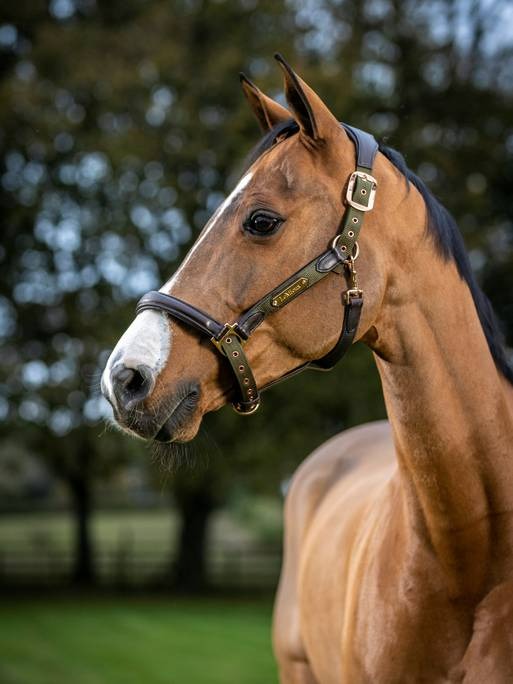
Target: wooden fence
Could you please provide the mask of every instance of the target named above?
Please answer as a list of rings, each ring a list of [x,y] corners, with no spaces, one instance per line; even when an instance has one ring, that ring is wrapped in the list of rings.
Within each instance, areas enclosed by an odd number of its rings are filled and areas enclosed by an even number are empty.
[[[276,585],[281,564],[281,549],[275,545],[266,545],[253,543],[217,544],[208,549],[207,557],[207,572],[210,585],[215,588],[235,588],[243,590],[260,589],[273,589]],[[147,548],[137,548],[97,549],[95,553],[95,569],[99,586],[137,588],[165,587],[170,584],[174,560],[171,551],[157,551],[155,543],[149,540]],[[71,554],[60,549],[42,547],[38,549],[11,546],[7,549],[0,549],[0,588],[17,587],[49,587],[68,583],[73,563]]]

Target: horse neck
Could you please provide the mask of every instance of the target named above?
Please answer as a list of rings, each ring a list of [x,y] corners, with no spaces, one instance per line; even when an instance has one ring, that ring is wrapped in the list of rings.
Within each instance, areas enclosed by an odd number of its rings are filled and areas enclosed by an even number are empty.
[[[431,240],[424,240],[421,246],[408,253],[408,267],[395,273],[391,281],[372,344],[381,378],[388,414],[393,430],[399,465],[399,473],[411,524],[437,556],[454,581],[455,591],[476,592],[489,580],[489,560],[500,545],[509,560],[513,555],[513,523],[509,514],[513,509],[513,455],[511,451],[513,432],[513,388],[496,369],[468,285],[461,279],[453,262],[437,257]],[[495,568],[499,574],[505,569]]]

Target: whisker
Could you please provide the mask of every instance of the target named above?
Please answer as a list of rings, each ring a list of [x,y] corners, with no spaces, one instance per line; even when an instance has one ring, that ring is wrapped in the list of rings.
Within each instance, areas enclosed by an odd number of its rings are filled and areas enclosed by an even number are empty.
[[[85,384],[90,392],[94,396],[99,396],[101,393],[101,382],[102,370],[96,368],[95,370],[87,372],[83,374]]]

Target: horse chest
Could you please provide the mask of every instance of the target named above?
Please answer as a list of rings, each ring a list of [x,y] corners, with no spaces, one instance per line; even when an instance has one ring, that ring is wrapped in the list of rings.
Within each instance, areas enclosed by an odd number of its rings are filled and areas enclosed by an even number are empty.
[[[438,580],[429,572],[433,585],[421,578],[416,570],[409,576],[404,571],[399,581],[384,585],[382,576],[377,576],[370,572],[354,590],[357,596],[338,596],[342,600],[352,602],[351,610],[344,610],[346,623],[339,621],[328,626],[325,617],[335,614],[333,610],[324,614],[324,625],[319,621],[317,634],[322,635],[328,628],[337,638],[325,639],[323,647],[318,640],[311,652],[315,654],[312,665],[320,684],[403,684],[425,682],[431,684],[510,684],[513,680],[513,582],[506,582],[489,593],[477,607],[451,601],[443,591],[432,591]]]
[[[388,546],[390,554],[378,553],[376,548],[368,548],[344,565],[339,563],[340,574],[333,572],[341,555],[336,543],[332,545],[333,559],[310,554],[311,561],[303,574],[303,606],[309,605],[309,619],[303,621],[305,641],[316,677],[323,684],[355,684],[367,682],[378,684],[417,682],[450,682],[449,674],[460,661],[467,649],[472,617],[467,607],[455,604],[448,599],[438,567],[430,555],[419,550],[396,546],[385,536],[381,543]],[[347,543],[347,538],[341,537],[339,543]]]
[[[459,665],[452,673],[455,681],[465,684],[480,684],[484,682],[492,684],[508,684],[513,681],[513,581],[507,581],[495,587],[478,605],[475,614],[471,639],[464,655]]]

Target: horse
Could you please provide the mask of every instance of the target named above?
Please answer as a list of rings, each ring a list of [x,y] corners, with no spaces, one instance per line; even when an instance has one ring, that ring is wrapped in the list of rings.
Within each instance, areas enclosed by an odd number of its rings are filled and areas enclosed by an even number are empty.
[[[513,378],[491,306],[476,283],[456,223],[398,153],[341,124],[313,89],[280,57],[287,107],[274,101],[243,76],[241,87],[265,134],[240,181],[207,224],[178,270],[160,291],[142,298],[136,317],[113,350],[102,376],[102,392],[112,404],[116,421],[126,431],[148,440],[186,442],[196,435],[203,415],[231,401],[238,412],[250,414],[259,406],[259,390],[311,364],[330,365],[333,352],[360,340],[372,350],[382,384],[388,420],[353,428],[329,440],[304,461],[295,474],[286,497],[284,560],[274,611],[273,642],[282,684],[450,682],[505,684],[513,679]],[[352,393],[341,381],[340,392]]]

